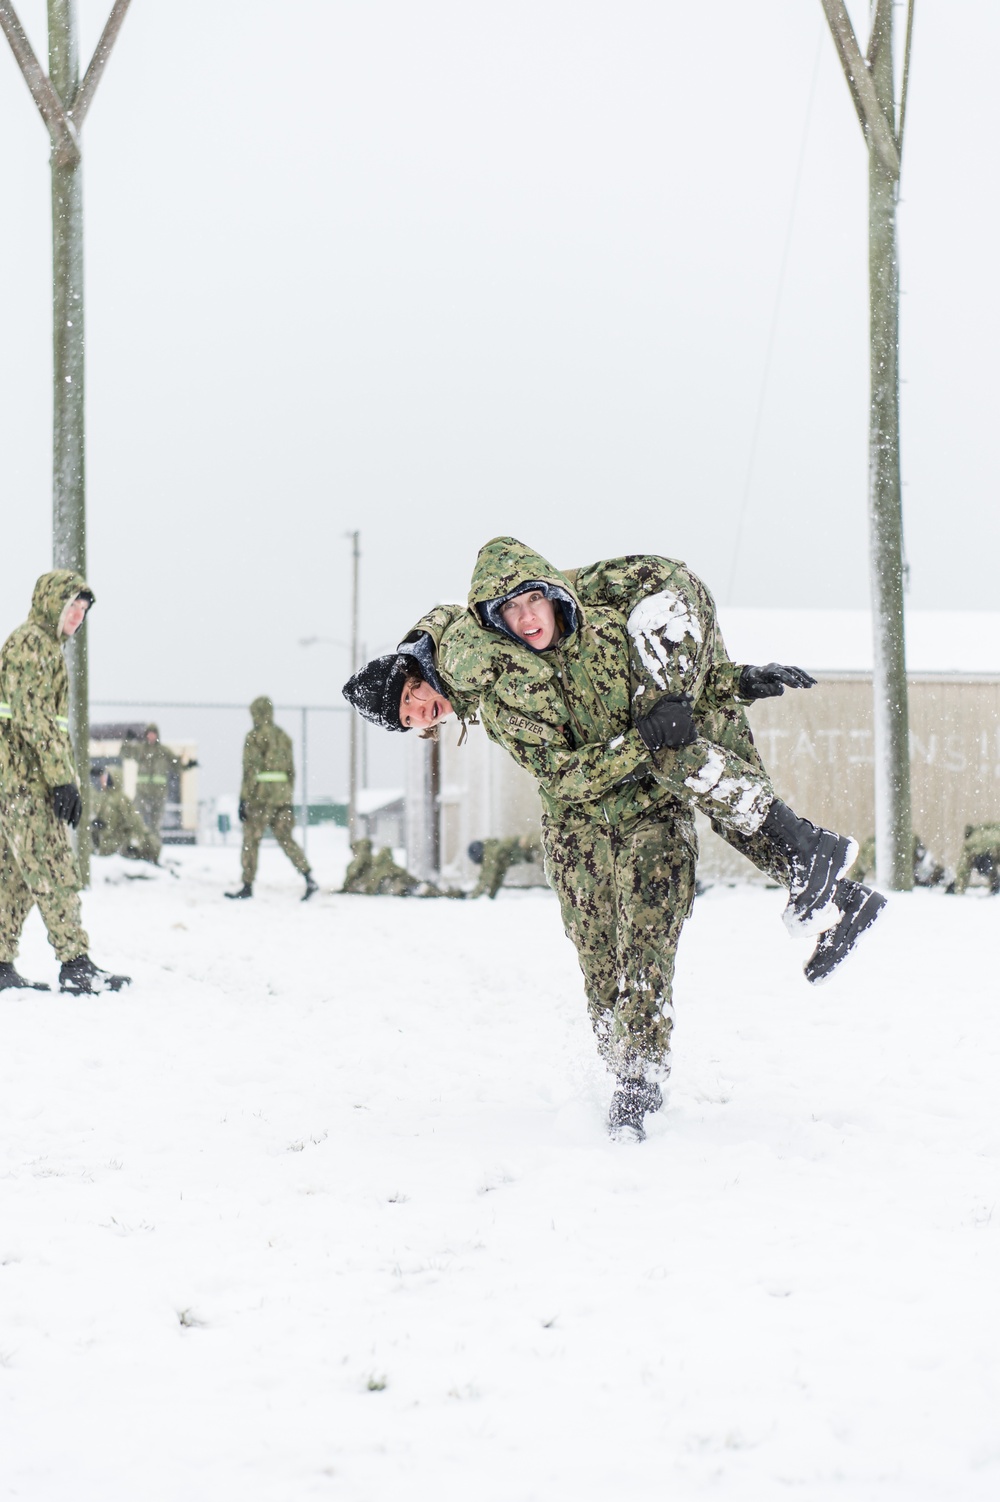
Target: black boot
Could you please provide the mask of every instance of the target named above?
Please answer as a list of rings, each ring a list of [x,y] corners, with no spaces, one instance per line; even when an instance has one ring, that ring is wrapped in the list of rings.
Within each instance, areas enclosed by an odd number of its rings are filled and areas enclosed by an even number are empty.
[[[303,896],[301,900],[306,901],[317,891],[319,890],[318,885],[312,877],[311,870],[304,873],[306,888]]]
[[[45,983],[29,981],[18,973],[13,963],[9,962],[0,962],[0,990],[9,989],[31,989],[43,991],[49,991],[50,987]]]
[[[609,1112],[609,1127],[611,1136],[616,1140],[633,1140],[639,1143],[645,1139],[644,1117],[647,1113],[652,1114],[661,1108],[663,1101],[662,1093],[659,1085],[641,1078],[627,1078],[619,1077],[616,1089],[612,1097]]]
[[[244,883],[239,891],[231,892],[226,892],[225,895],[228,899],[240,900],[252,898],[253,893],[251,884]]]
[[[856,859],[858,846],[854,839],[819,827],[797,815],[785,804],[775,797],[761,826],[761,832],[788,861],[790,870],[790,896],[783,917],[790,932],[810,934],[823,931],[838,922],[840,913],[833,899],[835,885]]]
[[[857,882],[842,879],[836,886],[835,900],[841,916],[836,925],[822,934],[812,955],[805,965],[805,978],[812,984],[818,984],[826,980],[853,950],[862,936],[876,921],[886,905],[886,898],[881,894]]]
[[[80,995],[85,994],[97,994],[104,991],[117,992],[127,985],[131,984],[131,977],[112,974],[96,967],[88,955],[84,954],[61,965],[59,979],[59,988],[61,992]]]

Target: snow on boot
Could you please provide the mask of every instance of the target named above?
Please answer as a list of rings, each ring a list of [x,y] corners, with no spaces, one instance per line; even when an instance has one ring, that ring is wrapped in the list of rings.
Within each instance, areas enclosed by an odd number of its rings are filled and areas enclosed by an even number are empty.
[[[797,816],[785,803],[775,797],[761,826],[761,833],[788,859],[790,870],[790,897],[783,916],[786,927],[794,934],[815,934],[833,927],[840,919],[840,911],[834,900],[835,885],[857,858],[859,846],[854,839],[825,829]]]
[[[247,899],[253,897],[252,885],[244,883],[240,890],[233,892],[226,892],[225,896],[230,899],[239,900]]]
[[[306,888],[303,896],[301,900],[306,902],[319,889],[318,884],[313,878],[311,872],[307,871],[305,875]]]
[[[837,884],[835,899],[841,912],[840,920],[835,926],[822,934],[812,955],[805,965],[805,978],[813,985],[824,982],[853,950],[864,933],[870,929],[885,908],[887,899],[881,894],[859,883],[845,880]]]
[[[9,989],[31,989],[49,992],[50,988],[46,983],[32,982],[20,975],[12,962],[0,962],[0,990]]]
[[[609,1128],[611,1137],[615,1140],[633,1140],[639,1143],[645,1139],[644,1115],[660,1110],[663,1100],[659,1084],[642,1079],[619,1077],[617,1087],[612,1097],[609,1112]]]
[[[88,955],[84,954],[61,965],[59,979],[59,987],[61,992],[80,995],[87,994],[97,994],[104,991],[116,992],[131,983],[131,977],[112,974],[96,967]]]

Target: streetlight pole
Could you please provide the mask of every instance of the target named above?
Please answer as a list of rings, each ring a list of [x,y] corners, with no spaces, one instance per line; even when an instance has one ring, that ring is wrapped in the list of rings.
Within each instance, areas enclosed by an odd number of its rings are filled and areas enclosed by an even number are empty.
[[[352,713],[350,717],[348,822],[349,843],[353,845],[358,838],[357,805],[359,750],[358,714]],[[352,541],[351,649],[351,675],[358,670],[358,628],[360,533],[356,530],[346,534]]]

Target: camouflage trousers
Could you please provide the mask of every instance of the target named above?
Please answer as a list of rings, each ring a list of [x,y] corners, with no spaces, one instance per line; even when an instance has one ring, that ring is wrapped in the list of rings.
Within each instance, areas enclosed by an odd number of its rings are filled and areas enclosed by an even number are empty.
[[[619,1077],[667,1077],[673,1021],[673,983],[677,943],[694,901],[697,846],[692,822],[684,812],[673,807],[669,812],[655,810],[617,826],[567,813],[557,819],[547,816],[542,820],[546,873],[558,897],[565,931],[575,946],[584,977],[589,1014],[602,1058]]]
[[[243,826],[242,853],[242,877],[245,884],[252,885],[257,872],[260,842],[269,827],[281,849],[298,871],[304,875],[310,868],[306,856],[293,837],[294,817],[292,806],[288,804],[273,807],[249,804]]]
[[[135,806],[147,828],[158,834],[161,827],[167,798],[167,788],[140,784],[137,788],[135,802]]]
[[[988,877],[992,894],[1000,894],[1000,825],[975,827],[965,839],[956,872],[955,890],[958,894],[967,891],[973,869]]]
[[[51,806],[51,796],[47,787],[28,785],[5,791],[0,799],[0,961],[13,962],[17,955],[21,933],[31,906],[37,904],[58,961],[66,962],[88,952],[90,942],[81,922],[80,879],[66,824],[56,818]]]

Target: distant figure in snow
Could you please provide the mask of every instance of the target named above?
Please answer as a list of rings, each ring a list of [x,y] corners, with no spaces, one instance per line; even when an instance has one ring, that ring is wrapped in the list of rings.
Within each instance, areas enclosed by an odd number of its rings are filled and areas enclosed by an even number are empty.
[[[481,869],[476,886],[468,895],[473,899],[485,894],[493,900],[502,886],[509,870],[516,864],[537,864],[540,868],[543,863],[543,853],[539,839],[527,836],[503,839],[474,840],[468,847],[468,858]]]
[[[967,891],[973,871],[988,878],[991,895],[1000,895],[1000,823],[987,823],[977,826],[967,825],[964,832],[965,837],[953,887],[954,892],[961,894]]]
[[[243,826],[242,857],[242,888],[224,895],[237,901],[253,897],[253,884],[257,871],[260,842],[269,827],[286,856],[305,879],[304,902],[318,890],[305,854],[293,837],[294,820],[293,805],[294,769],[292,742],[288,734],[274,723],[273,703],[267,696],[260,696],[249,705],[254,728],[246,735],[243,756],[243,771],[238,813]]]
[[[74,994],[91,994],[128,985],[129,977],[98,970],[89,957],[89,939],[82,927],[79,870],[67,827],[78,828],[84,806],[69,731],[69,680],[63,649],[81,626],[96,597],[84,579],[72,570],[55,570],[37,579],[28,620],[10,635],[0,650],[0,990],[28,988],[48,990],[48,985],[26,981],[14,968],[21,932],[32,905],[37,905],[60,966],[59,989]]]
[[[384,847],[375,852],[371,839],[362,839],[351,844],[352,858],[345,875],[342,891],[349,894],[406,897],[464,897],[463,892],[441,889],[430,882],[416,877],[395,862],[390,847]]]
[[[128,859],[158,864],[162,846],[158,833],[143,822],[136,807],[116,785],[113,775],[107,768],[100,775],[99,788],[93,800],[89,826],[94,854],[104,857],[119,854]]]
[[[137,768],[135,805],[146,827],[158,834],[161,828],[168,790],[169,778],[172,772],[178,774],[199,764],[194,760],[184,761],[161,742],[157,725],[152,723],[147,726],[142,740],[126,739],[122,744],[120,753],[123,760],[135,760]]]
[[[950,889],[954,881],[954,876],[928,849],[918,835],[913,836],[913,878],[915,886],[927,888],[942,886]],[[862,844],[857,858],[849,874],[850,879],[861,882],[876,872],[876,844],[874,834]]]

